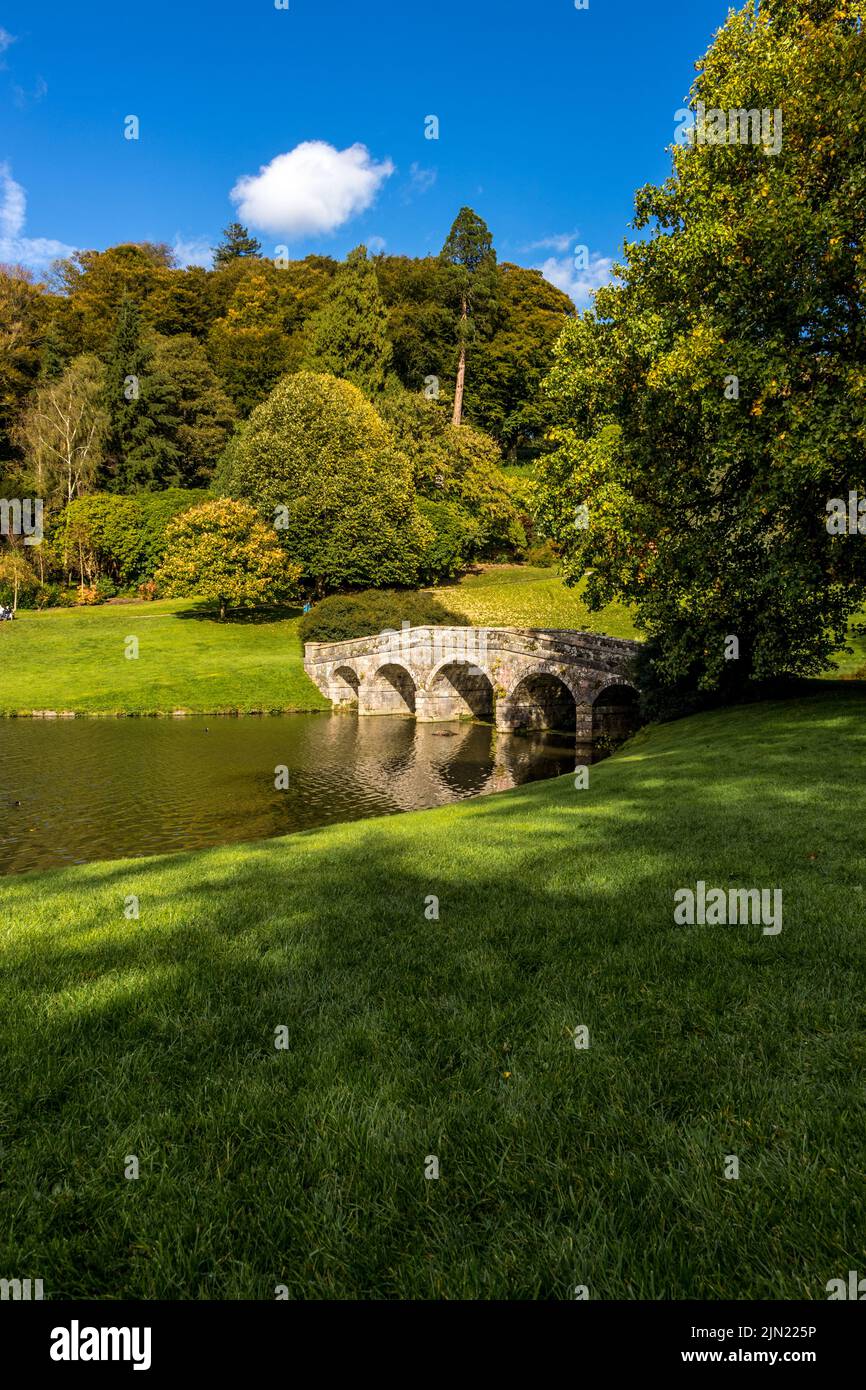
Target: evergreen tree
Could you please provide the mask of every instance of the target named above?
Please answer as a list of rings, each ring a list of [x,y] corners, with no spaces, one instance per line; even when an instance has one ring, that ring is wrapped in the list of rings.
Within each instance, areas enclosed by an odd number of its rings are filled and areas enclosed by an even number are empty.
[[[47,325],[41,349],[39,379],[40,383],[55,381],[61,378],[68,364],[68,358],[63,337],[55,319],[50,318]]]
[[[224,229],[222,242],[214,249],[214,268],[221,269],[237,259],[245,257],[259,257],[261,250],[261,243],[255,238],[251,236],[247,228],[238,222],[232,222]]]
[[[496,257],[491,234],[485,222],[471,208],[463,207],[455,220],[440,256],[441,263],[449,268],[459,315],[458,334],[458,359],[452,423],[459,426],[462,421],[468,347],[483,318],[493,307],[496,297]]]
[[[367,248],[362,245],[352,251],[330,285],[320,308],[311,320],[305,365],[309,370],[332,375],[351,382],[370,398],[381,395],[392,368],[392,347],[387,333],[388,315],[380,290],[374,265],[367,257]]]
[[[143,336],[140,310],[132,299],[125,295],[120,307],[115,334],[109,347],[105,373],[105,407],[108,419],[106,454],[107,485],[120,492],[158,488],[174,477],[178,453],[176,433],[179,422],[172,386],[163,373],[152,369],[153,353]]]

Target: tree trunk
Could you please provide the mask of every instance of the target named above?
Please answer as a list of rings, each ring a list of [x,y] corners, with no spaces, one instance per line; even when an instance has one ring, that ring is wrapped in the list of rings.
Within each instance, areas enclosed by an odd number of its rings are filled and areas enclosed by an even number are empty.
[[[220,610],[219,615],[221,621],[224,621],[226,616],[226,599],[219,599],[220,606]]]
[[[452,423],[459,427],[462,423],[463,404],[465,381],[466,357],[466,342],[465,333],[468,316],[468,309],[467,302],[464,298],[462,306],[462,315],[460,353],[455,389],[454,405]]]

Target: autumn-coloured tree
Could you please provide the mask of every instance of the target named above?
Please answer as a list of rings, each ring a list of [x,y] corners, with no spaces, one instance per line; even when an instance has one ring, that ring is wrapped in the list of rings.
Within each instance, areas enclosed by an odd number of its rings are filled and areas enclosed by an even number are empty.
[[[107,423],[103,400],[103,368],[95,357],[84,354],[76,358],[58,380],[47,382],[32,395],[16,432],[16,438],[35,483],[38,495],[50,504],[63,505],[92,489],[102,459]]]
[[[224,620],[229,607],[242,608],[287,602],[296,597],[301,569],[289,559],[279,542],[275,529],[261,521],[254,508],[245,502],[222,498],[195,507],[170,522],[166,532],[167,553],[155,577],[159,590],[168,597],[199,597],[218,605],[220,619]]]

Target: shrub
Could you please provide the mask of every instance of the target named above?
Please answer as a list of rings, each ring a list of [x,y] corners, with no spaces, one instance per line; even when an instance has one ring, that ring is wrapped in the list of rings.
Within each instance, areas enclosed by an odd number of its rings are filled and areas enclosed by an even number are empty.
[[[95,588],[99,602],[104,602],[116,596],[118,592],[118,588],[111,579],[106,576],[102,576],[96,581]]]
[[[456,504],[475,521],[478,529],[474,554],[519,553],[525,548],[526,536],[513,483],[501,468],[501,454],[495,441],[481,431],[467,425],[455,427],[441,407],[418,394],[403,391],[390,394],[382,401],[381,410],[401,449],[410,460],[417,492],[434,502]]]
[[[48,583],[41,585],[35,596],[35,603],[37,608],[41,609],[53,607],[59,605],[62,590],[60,585],[56,583]]]
[[[527,551],[526,558],[529,565],[540,567],[555,567],[558,561],[558,554],[551,541],[546,540],[530,545]]]
[[[465,620],[449,610],[436,598],[422,591],[369,590],[356,594],[334,595],[323,600],[301,619],[299,630],[303,642],[334,642],[381,633],[386,630],[401,631],[404,621],[413,626],[440,625],[461,625]]]
[[[119,585],[129,586],[152,577],[164,554],[166,546],[166,528],[173,518],[203,501],[208,494],[200,490],[173,488],[161,492],[132,496],[104,493],[95,493],[74,499],[66,507],[58,523],[57,539],[69,563],[84,568],[84,578],[96,582],[103,576]]]

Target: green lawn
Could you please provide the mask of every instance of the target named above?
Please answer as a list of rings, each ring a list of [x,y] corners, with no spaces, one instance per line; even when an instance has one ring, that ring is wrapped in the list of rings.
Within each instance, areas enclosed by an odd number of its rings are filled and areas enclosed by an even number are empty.
[[[122,712],[155,713],[183,709],[201,713],[323,709],[330,706],[303,671],[297,616],[221,622],[187,599],[125,605],[19,613],[14,623],[0,624],[0,714],[48,709],[93,714]],[[138,637],[139,658],[126,659],[126,637]]]
[[[45,1280],[46,1297],[273,1298],[276,1284],[307,1298],[569,1298],[580,1283],[596,1298],[824,1299],[826,1281],[866,1265],[864,935],[866,787],[866,694],[841,683],[792,701],[718,712],[646,731],[612,759],[592,769],[587,792],[569,777],[460,805],[196,854],[94,865],[0,882],[0,1011],[4,1081],[0,1103],[0,1269]],[[673,893],[702,879],[714,886],[782,888],[785,925],[777,937],[753,927],[675,927]],[[723,1178],[726,1155],[739,1156],[740,1180]],[[140,920],[123,918],[128,894],[140,898]],[[589,1050],[574,1048],[575,1026],[589,1027]],[[128,1154],[139,1157],[139,1180],[123,1178]],[[439,1157],[439,1181],[423,1178],[428,1155]],[[425,919],[427,896],[439,897],[439,921]],[[277,1026],[287,1026],[288,1050],[274,1049]]]
[[[526,565],[500,565],[488,567],[454,584],[434,591],[448,607],[464,616],[468,623],[480,626],[489,625],[566,628],[603,633],[609,636],[631,638],[638,636],[629,610],[622,604],[612,604],[598,613],[591,613],[582,601],[580,589],[568,589],[553,569]]]
[[[850,625],[849,631],[848,644],[852,649],[851,653],[840,653],[832,662],[828,675],[850,678],[866,679],[866,630],[862,633],[853,631],[855,628],[866,627],[866,609],[855,616]]]

